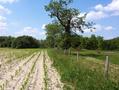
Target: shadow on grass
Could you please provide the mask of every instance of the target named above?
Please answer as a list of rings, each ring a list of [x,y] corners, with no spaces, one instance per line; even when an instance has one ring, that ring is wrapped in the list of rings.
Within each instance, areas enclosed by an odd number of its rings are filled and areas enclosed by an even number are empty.
[[[99,59],[104,59],[105,57],[106,56],[102,54],[98,54],[94,53],[96,54],[92,53],[93,54],[85,53],[87,54],[80,53],[80,56],[87,57],[91,57]],[[72,53],[73,56],[76,56],[78,54],[76,53]]]

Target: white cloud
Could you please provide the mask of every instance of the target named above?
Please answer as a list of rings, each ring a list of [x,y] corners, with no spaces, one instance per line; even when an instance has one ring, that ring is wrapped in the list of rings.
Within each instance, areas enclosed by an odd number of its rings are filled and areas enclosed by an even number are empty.
[[[95,8],[94,6],[95,10],[103,11],[104,8],[103,7],[101,4],[96,5]]]
[[[109,31],[115,29],[111,26],[107,26],[108,27],[104,27],[106,28],[104,29]]]
[[[7,14],[10,14],[12,12],[10,10],[1,5],[0,6],[0,31],[1,33],[6,31],[6,30],[8,26],[7,18],[1,15]]]
[[[103,26],[99,24],[95,24],[97,25],[94,25],[95,29],[85,29],[84,32],[87,33],[94,32],[98,32],[102,30],[103,30]]]
[[[29,27],[24,27],[23,30],[20,31],[15,33],[15,35],[19,36],[23,35],[27,35],[35,37],[42,35],[45,35],[45,32],[41,31],[41,33],[37,28]]]
[[[0,31],[8,29],[7,28],[7,23],[5,22],[0,22]]]
[[[95,32],[103,30],[103,26],[99,24],[94,25],[95,28]]]
[[[24,27],[23,30],[22,30],[18,32],[15,33],[18,35],[31,35],[31,36],[39,32],[38,31],[36,28],[28,27]]]
[[[40,32],[39,35],[45,35],[47,33],[44,31],[42,32]]]
[[[6,19],[6,17],[0,16],[0,30],[1,32],[6,30],[8,25]]]
[[[24,32],[31,33],[31,34],[34,33],[38,33],[38,30],[35,28],[29,27],[25,27],[23,30]]]
[[[45,28],[46,24],[43,24],[41,28],[43,30],[47,29],[46,28],[46,26]]]
[[[106,11],[110,11],[108,12],[112,11],[113,12],[118,11],[119,13],[119,0],[112,0],[112,2],[106,6],[104,6],[104,10]]]
[[[84,29],[84,33],[88,33],[92,31],[89,29]]]
[[[94,26],[96,29],[96,31],[100,31],[105,30],[110,31],[114,29],[112,26],[105,26],[98,24]]]
[[[2,5],[4,5],[9,3],[10,4],[14,3],[15,2],[19,0],[0,0],[0,35],[8,35],[8,30],[7,32],[8,28],[9,25],[7,24],[9,24],[7,20],[6,15],[11,14],[11,10],[10,10],[7,8]]]
[[[112,2],[104,6],[105,5],[99,4],[94,7],[94,10],[90,11],[87,15],[87,19],[90,20],[96,20],[108,17],[113,16],[118,16],[119,14],[119,0],[112,0]]]
[[[5,6],[0,5],[0,14],[10,14],[11,12],[9,9],[4,7]]]
[[[0,16],[0,21],[6,21],[6,17],[2,16]]]
[[[18,1],[19,0],[0,0],[1,3],[10,3],[11,4]]]
[[[105,30],[110,31],[114,29],[112,26],[105,26],[98,24],[94,25],[95,29],[93,29],[89,30],[91,29],[86,29],[85,28],[84,33],[97,32],[104,31]]]
[[[87,20],[97,20],[103,18],[108,17],[108,15],[101,11],[91,11],[87,14],[87,18],[86,16]]]

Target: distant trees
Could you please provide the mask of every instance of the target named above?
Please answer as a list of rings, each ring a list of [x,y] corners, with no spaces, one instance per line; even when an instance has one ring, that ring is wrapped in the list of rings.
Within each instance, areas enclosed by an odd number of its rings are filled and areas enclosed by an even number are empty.
[[[95,50],[100,49],[101,50],[103,46],[103,38],[99,36],[95,37],[97,36],[93,35],[90,37],[85,37],[77,35],[74,35],[72,38],[72,48],[77,48],[78,47],[84,49]]]
[[[9,36],[0,36],[0,47],[5,47],[18,48],[38,48],[40,46],[39,41],[34,38],[30,36],[21,36],[16,38]]]
[[[15,48],[39,48],[37,47],[44,48],[52,48],[56,47],[65,49],[65,44],[64,46],[65,42],[64,44],[65,41],[63,37],[64,37],[62,33],[63,32],[58,32],[61,31],[53,28],[54,27],[60,27],[55,24],[50,24],[46,26],[46,27],[48,31],[47,30],[48,37],[44,40],[37,40],[34,38],[30,36],[22,36],[15,38],[16,37],[6,36],[0,36],[0,47]],[[71,43],[71,47],[69,48],[73,48],[75,49],[79,48],[81,49],[98,50],[119,50],[119,37],[117,38],[112,39],[108,40],[104,40],[103,37],[99,36],[92,35],[91,37],[84,37],[80,35],[74,34],[70,36]]]
[[[71,43],[72,41],[71,46],[73,48],[82,48],[81,42],[82,44],[83,37],[78,35],[72,35],[71,38]]]
[[[11,47],[12,41],[16,38],[9,36],[0,36],[0,47]]]
[[[62,26],[63,33],[63,37],[61,41],[61,44],[63,48],[67,49],[71,47],[71,38],[74,33],[76,33],[77,30],[81,32],[83,32],[83,29],[87,28],[89,28],[87,29],[92,28],[92,23],[86,22],[85,20],[86,14],[81,16],[80,14],[81,14],[78,9],[72,8],[69,7],[70,3],[72,3],[73,0],[51,0],[49,4],[45,6],[45,10],[48,12],[49,12],[50,17],[54,19],[60,26]],[[49,39],[49,36],[48,37]]]
[[[22,36],[18,37],[15,39],[14,40],[12,43],[12,47],[15,48],[38,48],[39,47],[39,43],[38,40],[37,40],[34,38],[30,36]]]
[[[103,37],[99,36],[92,35],[91,37],[84,37],[80,35],[74,34],[70,36],[71,45],[70,48],[75,48],[75,49],[79,48],[82,49],[97,50],[119,50],[119,38],[117,38],[110,40],[104,40]],[[47,36],[46,40],[45,41],[45,45],[48,45],[46,46],[52,48],[56,47],[60,48],[65,49],[65,45],[64,44],[65,40],[64,39],[66,38],[63,38],[63,34],[61,32],[59,33],[60,32],[55,32],[55,31],[54,29],[50,30],[49,28],[49,31],[47,31],[51,33],[52,31],[56,33],[48,34],[52,36]]]
[[[119,50],[119,37],[117,38],[112,39],[108,40],[105,40],[103,44],[103,49],[106,50]]]
[[[91,38],[90,38],[86,41],[89,41],[87,43],[87,47],[85,48],[93,50],[94,48],[94,50],[98,48],[98,41],[95,35],[92,35]]]
[[[98,50],[103,50],[104,41],[103,37],[99,36],[97,38],[98,46]]]

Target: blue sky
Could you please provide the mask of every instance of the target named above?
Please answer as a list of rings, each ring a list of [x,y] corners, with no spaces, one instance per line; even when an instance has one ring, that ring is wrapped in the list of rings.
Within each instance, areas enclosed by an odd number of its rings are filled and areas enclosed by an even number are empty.
[[[37,38],[38,39],[45,39],[45,33],[44,26],[49,23],[51,22],[51,18],[49,17],[47,12],[44,9],[44,5],[47,5],[50,0],[0,0],[0,36],[7,35],[15,36],[26,35],[30,35]],[[96,28],[97,29],[92,32],[89,32],[91,31],[87,29],[82,35],[87,36],[89,36],[93,34],[102,36],[106,39],[114,38],[119,36],[119,29],[118,31],[119,25],[119,0],[74,0],[74,1],[71,6],[77,8],[82,14],[84,13],[88,13],[87,16],[86,20],[88,21],[92,21],[96,23],[95,26]]]

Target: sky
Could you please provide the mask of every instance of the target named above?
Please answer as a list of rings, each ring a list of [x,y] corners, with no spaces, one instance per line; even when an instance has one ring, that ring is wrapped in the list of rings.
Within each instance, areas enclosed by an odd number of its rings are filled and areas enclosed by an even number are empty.
[[[50,0],[0,0],[0,36],[15,36],[15,37],[23,35],[29,35],[34,37],[38,39],[45,39],[46,35],[45,34],[45,25],[51,22],[52,20],[48,15],[43,6],[48,4]],[[109,39],[114,38],[119,36],[119,0],[74,0],[72,4],[70,5],[74,8],[80,9],[79,10],[81,14],[87,13],[86,21],[92,21],[96,24],[94,26],[96,29],[91,32],[90,30],[86,29],[83,34],[80,33],[81,35],[89,37],[90,36],[93,34],[97,35],[98,36],[103,36],[105,40],[106,39]]]

